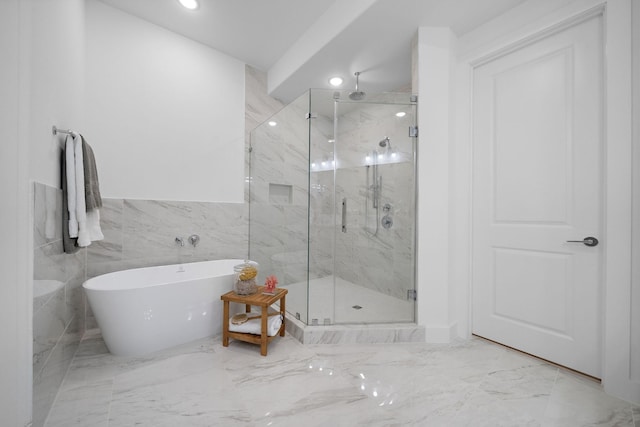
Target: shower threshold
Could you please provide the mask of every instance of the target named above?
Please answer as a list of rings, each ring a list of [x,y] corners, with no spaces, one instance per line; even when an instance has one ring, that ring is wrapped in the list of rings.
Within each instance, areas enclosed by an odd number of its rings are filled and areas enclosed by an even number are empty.
[[[413,323],[345,324],[337,324],[314,326],[305,324],[287,312],[286,317],[286,332],[303,344],[338,344],[371,343],[418,342],[425,342],[426,333],[424,327]]]
[[[307,302],[306,282],[298,283],[285,286],[289,291],[287,299],[287,332],[304,344],[333,343],[378,343],[401,342],[425,342],[425,328],[415,324],[413,320],[414,302],[398,298],[357,285],[340,278],[335,278],[335,289],[333,275],[310,280],[308,301],[311,301],[311,313],[309,326],[290,313],[297,311],[295,307],[305,307]]]

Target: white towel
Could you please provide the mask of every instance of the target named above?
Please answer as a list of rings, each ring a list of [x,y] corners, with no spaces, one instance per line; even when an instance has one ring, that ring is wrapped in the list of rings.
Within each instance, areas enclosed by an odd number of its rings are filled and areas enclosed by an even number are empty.
[[[86,215],[87,219],[86,223],[88,235],[91,242],[105,239],[101,230],[99,209],[94,209],[89,211],[88,211]]]
[[[65,142],[65,162],[67,186],[67,207],[69,214],[69,220],[68,225],[69,231],[69,235],[72,239],[78,237],[78,222],[76,216],[76,174],[75,157],[74,140],[71,135],[67,135]]]
[[[251,319],[242,324],[237,325],[232,323],[230,318],[229,320],[229,331],[243,333],[247,333],[261,335],[261,317],[257,317],[259,318]],[[269,316],[267,322],[267,336],[275,336],[279,331],[282,324],[282,319],[280,315]],[[247,313],[248,316],[260,316],[261,310],[256,312]],[[272,312],[276,311],[269,311]]]
[[[82,136],[77,134],[74,138],[75,170],[76,190],[76,217],[78,224],[78,239],[77,243],[79,247],[85,247],[91,245],[91,240],[87,228],[87,220],[85,196],[84,166],[82,144]]]

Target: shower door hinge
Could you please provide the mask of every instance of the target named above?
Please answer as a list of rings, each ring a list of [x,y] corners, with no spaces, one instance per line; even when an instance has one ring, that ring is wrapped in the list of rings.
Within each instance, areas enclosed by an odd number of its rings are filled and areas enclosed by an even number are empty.
[[[410,300],[417,301],[417,290],[413,289],[408,289],[407,292],[407,300]]]
[[[317,114],[313,113],[307,113],[305,116],[306,119],[317,118]]]
[[[416,126],[413,126],[409,127],[409,137],[418,137],[418,127]]]

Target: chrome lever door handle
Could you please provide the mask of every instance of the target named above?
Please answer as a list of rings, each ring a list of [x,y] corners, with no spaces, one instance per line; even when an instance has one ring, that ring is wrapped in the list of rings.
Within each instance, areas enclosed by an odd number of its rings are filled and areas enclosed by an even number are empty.
[[[586,237],[582,240],[568,240],[565,242],[576,243],[582,243],[587,246],[592,247],[596,247],[599,243],[598,239],[594,237],[588,236],[590,237]]]

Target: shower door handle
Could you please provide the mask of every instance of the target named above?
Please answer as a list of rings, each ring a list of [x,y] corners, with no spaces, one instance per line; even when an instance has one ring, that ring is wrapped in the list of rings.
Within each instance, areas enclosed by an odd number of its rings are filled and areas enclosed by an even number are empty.
[[[346,233],[347,231],[346,223],[347,219],[347,199],[343,197],[342,202],[342,222],[341,229],[343,233]]]

